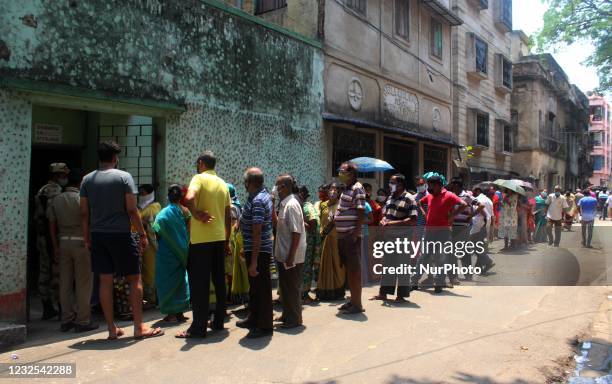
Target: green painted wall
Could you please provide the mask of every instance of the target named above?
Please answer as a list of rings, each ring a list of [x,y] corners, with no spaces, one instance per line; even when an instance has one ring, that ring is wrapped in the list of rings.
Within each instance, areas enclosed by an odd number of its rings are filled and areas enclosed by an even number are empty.
[[[34,134],[36,124],[48,124],[62,126],[62,145],[84,146],[87,132],[87,111],[82,111],[72,110],[42,106],[38,106],[34,105],[32,109],[32,130]],[[35,137],[33,135],[33,143],[38,144]]]
[[[323,54],[320,44],[267,24],[239,11],[227,9],[212,0],[139,0],[111,1],[81,0],[70,1],[0,0],[0,43],[8,48],[0,62],[0,77],[7,83],[43,88],[50,92],[69,86],[70,93],[85,96],[92,94],[112,99],[127,99],[147,105],[184,105],[185,113],[172,111],[170,116],[156,120],[159,126],[158,173],[162,192],[170,182],[188,183],[194,171],[194,163],[199,153],[211,148],[219,158],[218,172],[220,176],[235,183],[244,200],[241,175],[248,166],[262,166],[267,177],[266,185],[271,186],[276,175],[286,172],[294,174],[300,184],[305,184],[313,190],[324,181],[326,164],[325,137],[321,117],[323,98]],[[19,123],[12,130],[26,129],[28,137],[31,133],[31,117],[17,114],[5,106],[8,98],[0,98],[0,108],[4,107],[9,118]],[[0,300],[16,288],[0,285]],[[101,115],[90,114],[90,129]],[[24,15],[33,15],[34,23],[23,23]],[[8,270],[22,268],[21,264],[9,266]],[[25,247],[18,252],[25,261]],[[93,137],[89,136],[85,140],[91,146]],[[27,169],[27,158],[20,167]],[[86,164],[94,160],[86,156]]]

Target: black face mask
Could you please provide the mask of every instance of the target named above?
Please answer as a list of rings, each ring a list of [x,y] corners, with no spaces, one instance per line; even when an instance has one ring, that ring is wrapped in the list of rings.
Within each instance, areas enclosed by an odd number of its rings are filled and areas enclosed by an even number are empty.
[[[427,191],[429,194],[433,194],[433,189],[432,188],[428,188]]]

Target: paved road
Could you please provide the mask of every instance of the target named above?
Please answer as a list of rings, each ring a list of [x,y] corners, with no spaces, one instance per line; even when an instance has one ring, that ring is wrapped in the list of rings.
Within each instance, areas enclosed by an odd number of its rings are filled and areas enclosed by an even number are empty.
[[[19,356],[18,362],[76,362],[78,374],[77,380],[57,379],[57,383],[74,382],[101,383],[117,382],[178,383],[397,383],[423,384],[444,383],[546,383],[546,377],[559,375],[569,368],[560,366],[573,354],[572,343],[575,337],[589,332],[594,318],[602,318],[602,306],[612,293],[608,286],[479,286],[463,284],[441,295],[418,291],[411,296],[411,304],[396,306],[367,301],[365,314],[358,317],[337,316],[336,303],[324,303],[304,308],[305,329],[291,332],[276,332],[272,338],[252,341],[244,339],[245,331],[234,326],[236,315],[229,321],[227,333],[212,336],[201,342],[184,342],[171,336],[181,327],[169,327],[165,337],[137,342],[127,338],[113,342],[106,342],[104,331],[78,338],[57,332],[58,323],[33,322],[30,327],[30,341],[14,351],[0,354],[0,362],[9,362],[12,352]],[[574,246],[565,251],[544,247],[524,255],[496,255],[498,273],[489,279],[502,279],[505,274],[513,273],[517,276],[530,276],[538,281],[556,282],[545,269],[561,263],[562,281],[575,281],[586,285],[605,273],[606,268],[588,266],[589,260],[601,261],[602,250],[584,253]],[[579,244],[575,232],[564,233],[564,245]],[[146,312],[151,323],[161,318],[156,312]],[[572,265],[581,267],[578,275],[566,271]],[[374,295],[376,287],[364,289],[364,296]],[[527,273],[522,273],[521,262],[532,267]],[[608,306],[603,319],[612,317]],[[595,246],[602,247],[599,239]]]
[[[532,245],[525,249],[505,252],[499,252],[501,241],[494,242],[493,250],[495,253],[496,273],[486,276],[480,276],[475,279],[475,283],[481,285],[517,285],[521,286],[564,285],[610,285],[612,281],[612,221],[603,222],[597,221],[592,242],[593,248],[588,249],[581,246],[581,228],[579,224],[574,225],[571,232],[566,231],[562,232],[560,247],[552,247],[545,243]]]

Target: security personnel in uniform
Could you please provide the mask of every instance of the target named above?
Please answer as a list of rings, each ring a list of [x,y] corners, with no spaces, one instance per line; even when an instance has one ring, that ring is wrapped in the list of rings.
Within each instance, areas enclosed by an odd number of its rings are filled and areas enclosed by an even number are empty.
[[[58,312],[54,306],[54,301],[58,302],[58,293],[57,270],[55,265],[50,237],[47,210],[50,202],[58,195],[62,192],[62,188],[68,183],[68,178],[69,170],[65,163],[52,163],[49,168],[50,175],[50,179],[47,184],[42,187],[35,196],[36,243],[39,256],[39,280],[38,289],[42,300],[43,310],[43,320],[51,319],[57,316]]]

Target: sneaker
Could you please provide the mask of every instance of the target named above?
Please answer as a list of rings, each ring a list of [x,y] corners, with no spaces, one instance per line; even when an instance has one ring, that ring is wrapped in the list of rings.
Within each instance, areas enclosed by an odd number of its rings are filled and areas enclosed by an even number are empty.
[[[99,328],[99,324],[90,322],[90,323],[82,325],[76,324],[75,327],[75,332],[80,333],[87,332],[98,329]]]

